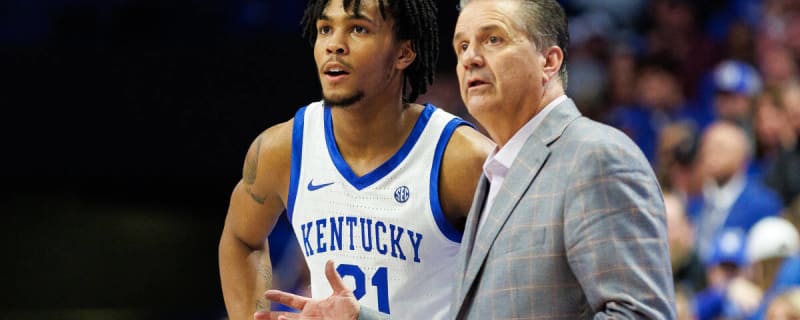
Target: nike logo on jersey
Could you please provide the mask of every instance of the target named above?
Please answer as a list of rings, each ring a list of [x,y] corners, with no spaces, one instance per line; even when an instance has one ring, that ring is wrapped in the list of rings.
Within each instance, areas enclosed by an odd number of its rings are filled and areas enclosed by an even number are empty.
[[[333,184],[335,183],[333,182],[318,185],[314,185],[313,183],[313,179],[308,183],[307,188],[310,191],[315,191],[324,188]]]

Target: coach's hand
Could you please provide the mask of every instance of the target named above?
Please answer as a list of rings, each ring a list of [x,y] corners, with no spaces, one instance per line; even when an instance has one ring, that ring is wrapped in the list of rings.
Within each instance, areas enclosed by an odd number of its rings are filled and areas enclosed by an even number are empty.
[[[259,320],[287,320],[291,319],[306,320],[357,320],[360,309],[360,306],[352,291],[347,288],[339,274],[335,271],[333,261],[328,260],[325,269],[325,274],[333,290],[333,294],[325,299],[317,300],[284,292],[277,290],[270,290],[266,291],[265,296],[270,301],[277,302],[302,311],[299,313],[275,312],[267,311],[259,311],[254,314],[254,319]]]

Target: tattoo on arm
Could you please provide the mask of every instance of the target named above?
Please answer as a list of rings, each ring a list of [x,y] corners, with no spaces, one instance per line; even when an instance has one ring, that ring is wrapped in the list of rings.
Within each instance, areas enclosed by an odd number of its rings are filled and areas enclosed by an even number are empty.
[[[253,200],[259,204],[263,205],[265,203],[266,197],[259,196],[254,193],[249,186],[248,188],[247,186],[247,190]]]
[[[267,307],[265,302],[261,299],[257,299],[256,302],[256,311],[263,311],[267,310]]]
[[[260,263],[257,269],[257,271],[259,275],[265,282],[271,282],[272,276],[272,272],[271,267],[267,267],[266,263]]]
[[[268,290],[271,285],[272,273],[271,267],[267,267],[267,263],[263,261],[258,263],[257,271],[258,275],[267,287]],[[263,310],[267,310],[269,305],[267,303],[265,299],[263,297],[256,299],[256,310],[258,311]],[[264,254],[269,254],[265,252]]]
[[[253,153],[249,154],[245,162],[245,165],[243,177],[246,184],[251,185],[255,182],[257,175],[258,160],[259,160],[262,135],[259,135],[256,139],[254,143],[255,145],[255,149]]]
[[[243,172],[243,180],[246,185],[246,190],[253,200],[258,203],[263,205],[265,203],[266,197],[257,195],[252,189],[252,185],[254,184],[257,177],[257,173],[258,163],[260,155],[260,150],[262,135],[259,135],[254,142],[255,149],[252,153],[248,153],[248,155],[245,161],[245,164]]]

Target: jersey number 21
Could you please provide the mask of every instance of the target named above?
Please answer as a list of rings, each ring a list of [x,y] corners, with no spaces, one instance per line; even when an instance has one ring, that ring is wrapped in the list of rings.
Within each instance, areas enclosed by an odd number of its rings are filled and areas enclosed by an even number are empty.
[[[377,288],[378,306],[378,311],[379,311],[385,314],[390,314],[390,310],[388,298],[388,272],[386,267],[381,267],[371,276],[371,285]],[[356,298],[360,300],[366,293],[366,276],[359,266],[347,264],[341,264],[336,269],[342,278],[350,276],[354,279],[355,287],[353,293]]]

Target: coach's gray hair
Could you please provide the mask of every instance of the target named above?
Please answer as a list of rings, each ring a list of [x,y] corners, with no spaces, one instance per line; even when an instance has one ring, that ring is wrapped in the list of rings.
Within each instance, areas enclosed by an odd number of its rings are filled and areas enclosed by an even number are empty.
[[[518,15],[520,25],[526,29],[529,38],[536,46],[540,50],[552,46],[558,46],[563,52],[563,61],[559,71],[559,75],[565,90],[566,89],[568,80],[567,67],[567,53],[569,42],[568,24],[565,11],[561,5],[555,0],[514,0],[520,4],[520,9]],[[461,0],[458,7],[459,11],[474,0]]]

